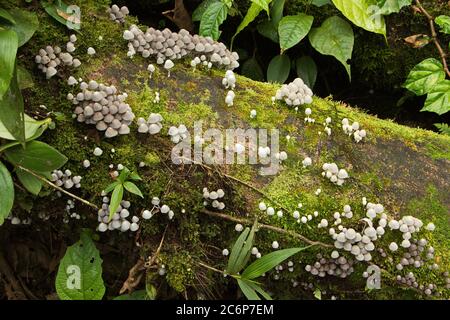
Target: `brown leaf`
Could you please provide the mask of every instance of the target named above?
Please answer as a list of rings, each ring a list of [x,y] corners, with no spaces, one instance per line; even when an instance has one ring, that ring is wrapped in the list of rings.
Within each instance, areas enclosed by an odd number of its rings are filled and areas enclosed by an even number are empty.
[[[404,38],[404,41],[410,46],[414,48],[421,48],[427,45],[431,42],[431,38],[428,35],[424,34],[418,34],[414,35]]]

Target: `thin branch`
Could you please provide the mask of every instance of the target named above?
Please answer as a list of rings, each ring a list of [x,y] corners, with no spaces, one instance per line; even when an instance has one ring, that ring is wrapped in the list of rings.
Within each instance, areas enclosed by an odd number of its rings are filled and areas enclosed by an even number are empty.
[[[207,170],[215,172],[222,176],[239,183],[251,189],[265,198],[274,204],[279,208],[285,210],[283,211],[289,212],[289,210],[284,207],[265,193],[256,187],[252,185],[247,182],[243,181],[236,177],[229,175],[218,170],[214,168],[197,161],[183,157],[179,157],[179,159],[181,159],[192,162],[194,164],[199,165]]]
[[[331,248],[334,246],[318,241],[314,241],[309,239],[304,236],[293,231],[286,230],[281,228],[265,224],[258,223],[258,228],[265,229],[300,239],[302,241],[311,245],[316,245],[327,248]],[[253,223],[252,221],[244,218],[239,218],[224,214],[204,209],[200,212],[216,218],[220,218],[226,220],[243,224],[248,225],[252,225]]]
[[[208,265],[201,262],[197,262],[197,264],[203,267],[218,273],[224,274],[224,271],[222,271],[213,267]]]
[[[56,185],[45,178],[26,168],[19,165],[17,165],[17,167],[23,170],[32,175],[41,181],[47,184],[53,188],[59,191],[64,193],[69,196],[97,210],[99,210],[99,208],[94,204],[69,192],[62,188]]]
[[[431,36],[434,43],[438,51],[443,64],[444,70],[449,78],[450,76],[450,71],[448,67],[447,61],[446,59],[447,55],[443,49],[438,39],[436,30],[434,22],[434,17],[430,14],[428,12],[422,5],[420,1],[421,0],[415,0],[416,6],[417,8],[428,20],[431,32]]]

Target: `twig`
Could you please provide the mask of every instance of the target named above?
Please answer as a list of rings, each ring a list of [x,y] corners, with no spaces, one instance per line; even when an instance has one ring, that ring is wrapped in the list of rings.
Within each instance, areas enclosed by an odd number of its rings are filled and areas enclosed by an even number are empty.
[[[282,209],[287,212],[289,212],[289,210],[284,207],[280,204],[278,203],[265,193],[256,187],[244,181],[243,181],[236,177],[227,174],[222,172],[221,171],[209,166],[197,161],[183,157],[178,157],[181,159],[192,162],[194,164],[199,165],[204,168],[210,171],[216,172],[220,175],[234,181],[239,183],[251,189],[257,193],[258,193],[271,202],[275,204],[278,208]]]
[[[428,20],[431,32],[431,36],[434,43],[438,51],[443,64],[444,70],[449,78],[450,76],[450,71],[448,67],[447,61],[446,59],[447,55],[443,49],[437,37],[438,36],[436,30],[434,22],[434,17],[428,13],[428,12],[422,5],[420,1],[421,0],[415,0],[416,5],[419,10]]]
[[[334,246],[318,241],[314,241],[309,239],[304,236],[293,231],[286,230],[281,228],[265,224],[258,223],[258,228],[265,229],[297,238],[311,245],[316,245],[327,248],[331,248]],[[203,209],[201,212],[210,216],[230,221],[248,225],[252,225],[254,223],[247,219],[243,218],[239,218],[224,214]]]
[[[99,210],[99,208],[94,204],[69,192],[51,182],[45,178],[26,168],[19,165],[17,165],[17,167],[23,170],[32,175],[41,181],[56,189],[61,192],[62,192],[71,197],[93,208],[97,210]]]
[[[208,269],[218,273],[224,274],[224,271],[220,270],[208,265],[201,262],[197,262],[197,264]]]

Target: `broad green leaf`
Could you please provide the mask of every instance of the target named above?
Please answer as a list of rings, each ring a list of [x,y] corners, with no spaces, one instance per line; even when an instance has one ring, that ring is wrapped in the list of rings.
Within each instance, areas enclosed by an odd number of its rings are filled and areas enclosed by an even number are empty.
[[[142,193],[138,187],[133,183],[129,181],[126,181],[123,185],[123,186],[127,191],[139,196],[142,198],[144,198],[143,194]]]
[[[19,47],[25,44],[33,35],[39,26],[39,22],[36,14],[30,11],[22,10],[18,8],[10,9],[11,16],[12,15],[17,23],[9,28],[15,31],[18,36],[18,45]]]
[[[74,31],[79,32],[80,26],[80,21],[77,21],[76,16],[71,14],[73,13],[70,8],[67,4],[60,0],[55,2],[41,0],[40,2],[43,7],[48,14],[57,21],[64,25],[69,29]],[[70,16],[73,20],[68,20]]]
[[[109,220],[111,220],[116,211],[120,204],[123,198],[123,195],[124,189],[122,184],[118,184],[114,189],[113,193],[112,194],[109,206]]]
[[[147,295],[146,290],[138,290],[129,294],[121,295],[114,298],[113,300],[147,300]]]
[[[445,134],[450,136],[450,126],[448,124],[444,123],[437,123],[433,125],[438,129],[440,133]]]
[[[34,86],[34,82],[31,74],[28,70],[21,66],[17,65],[17,79],[20,91],[21,90],[22,90],[33,87]]]
[[[241,70],[241,74],[251,79],[258,81],[264,81],[264,74],[262,69],[255,58],[250,58],[243,63]]]
[[[312,4],[318,7],[321,7],[328,4],[331,4],[331,1],[329,0],[312,0]]]
[[[14,73],[15,63],[18,46],[18,37],[15,31],[11,30],[0,30],[0,89],[0,103],[2,98],[7,91]]]
[[[0,18],[2,18],[8,21],[9,23],[14,24],[16,23],[13,16],[10,13],[10,12],[2,8],[0,8]]]
[[[302,248],[290,248],[272,252],[266,255],[255,261],[246,268],[242,274],[242,278],[249,279],[254,279],[259,277],[284,261],[293,255],[310,247],[309,246]]]
[[[253,288],[249,285],[249,281],[248,281],[244,279],[237,279],[238,284],[244,294],[248,300],[261,300],[260,298]]]
[[[38,195],[42,188],[42,184],[41,180],[40,180],[31,174],[19,168],[17,168],[16,173],[17,176],[22,185],[24,186],[27,191],[34,195]]]
[[[272,20],[265,20],[257,25],[257,29],[260,34],[276,43],[280,42],[279,41],[278,28],[278,24],[275,26]]]
[[[329,55],[333,56],[344,65],[351,81],[351,73],[350,66],[347,62],[347,60],[351,59],[354,43],[354,34],[351,25],[340,17],[334,16],[324,21],[322,25],[318,28],[314,28],[309,35],[309,40],[314,49],[324,55]]]
[[[304,82],[309,88],[313,89],[314,86],[317,78],[317,66],[312,58],[308,56],[304,56],[302,57],[297,59],[296,62],[296,68],[297,74]]]
[[[290,60],[288,56],[284,55],[276,55],[270,62],[267,71],[267,80],[268,82],[272,82],[283,83],[288,79],[290,71]]]
[[[286,16],[281,19],[278,26],[278,30],[280,45],[281,50],[284,51],[296,45],[307,35],[311,28],[314,18],[314,17],[305,14],[301,13],[299,14],[290,16]]]
[[[377,0],[377,4],[380,8],[380,9],[379,13],[383,15],[388,15],[392,13],[396,13],[400,12],[401,9],[406,6],[411,5],[412,1],[413,0]]]
[[[446,34],[450,34],[450,17],[445,15],[441,15],[435,18],[435,23],[440,27],[440,31]]]
[[[30,170],[41,173],[46,172],[50,172],[60,168],[67,162],[67,158],[54,148],[45,143],[38,141],[31,141],[26,143],[26,149],[21,146],[16,146],[5,150],[5,155],[8,161],[17,166],[21,166]]]
[[[25,132],[25,139],[28,140],[34,137],[42,126],[46,126],[51,120],[50,118],[43,120],[38,121],[25,114],[24,116]],[[16,140],[6,128],[0,120],[0,138],[2,138],[8,140]],[[1,106],[1,101],[0,104]]]
[[[279,23],[283,16],[283,12],[284,8],[285,0],[275,0],[272,2],[271,11],[270,9],[271,17],[270,21],[272,21],[277,28]]]
[[[16,140],[23,144],[25,141],[24,107],[23,98],[17,82],[16,70],[13,71],[13,77],[10,82],[7,90],[0,101],[0,121],[7,130],[14,138]]]
[[[417,95],[423,95],[431,91],[432,88],[439,82],[445,79],[445,74],[442,63],[434,58],[430,58],[421,62],[414,67],[409,74],[406,81],[404,85],[405,88],[413,92]]]
[[[4,222],[4,220],[8,217],[11,210],[13,206],[14,200],[14,187],[10,172],[7,169],[1,161],[0,163],[0,227]]]
[[[262,10],[262,7],[261,7],[257,4],[253,2],[249,8],[244,18],[239,25],[235,33],[232,38],[231,43],[232,45],[235,37],[245,28],[257,17]]]
[[[450,80],[442,80],[435,85],[429,92],[424,106],[421,110],[422,111],[434,112],[440,115],[447,113],[450,109]]]
[[[68,248],[64,256],[60,262],[56,279],[56,290],[58,295],[61,300],[101,300],[105,292],[105,288],[102,277],[102,261],[99,252],[87,231],[83,230],[79,241]]]
[[[219,0],[204,0],[203,2],[199,4],[192,14],[192,21],[201,21],[203,14],[209,6],[210,4],[221,1]]]
[[[257,29],[260,34],[270,39],[277,44],[279,42],[278,29],[278,25],[283,15],[283,11],[285,2],[285,0],[274,0],[271,7],[270,12],[271,18],[270,20],[266,20],[257,25]]]
[[[228,262],[226,271],[230,274],[234,274],[237,272],[235,272],[237,260],[239,256],[245,241],[251,229],[247,227],[241,234],[236,241],[232,248]]]
[[[379,12],[379,8],[377,4],[376,0],[332,0],[337,9],[342,12],[342,14],[356,25],[368,31],[384,35],[386,38],[386,26],[384,18]]]
[[[220,34],[219,27],[225,20],[227,16],[228,10],[227,5],[222,2],[215,2],[210,4],[206,10],[203,14],[200,22],[199,33],[201,36],[210,37],[215,40],[219,39]]]

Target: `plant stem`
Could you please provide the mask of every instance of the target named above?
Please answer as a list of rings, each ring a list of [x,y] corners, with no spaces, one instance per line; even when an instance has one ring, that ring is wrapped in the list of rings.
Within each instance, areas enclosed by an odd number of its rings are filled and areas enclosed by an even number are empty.
[[[99,208],[94,204],[69,192],[62,188],[56,185],[45,178],[26,168],[22,166],[18,165],[17,166],[17,167],[23,170],[32,175],[41,181],[47,184],[53,188],[58,190],[58,191],[62,192],[71,197],[97,210],[99,210]]]
[[[443,49],[437,37],[437,34],[434,22],[434,17],[428,13],[428,12],[422,5],[420,1],[421,0],[415,0],[416,5],[418,9],[428,20],[431,32],[431,36],[434,43],[438,51],[443,64],[444,70],[448,77],[450,77],[450,70],[449,70],[446,58],[447,56],[446,52]]]
[[[286,230],[281,228],[269,225],[258,223],[258,227],[264,229],[270,230],[279,233],[291,236],[299,239],[311,245],[316,245],[327,248],[331,248],[334,246],[318,241],[314,241],[309,239],[304,236],[293,231]],[[205,209],[201,211],[201,212],[210,216],[226,220],[243,224],[250,225],[254,223],[247,219],[243,218],[239,218],[228,215],[221,213],[213,212]]]

